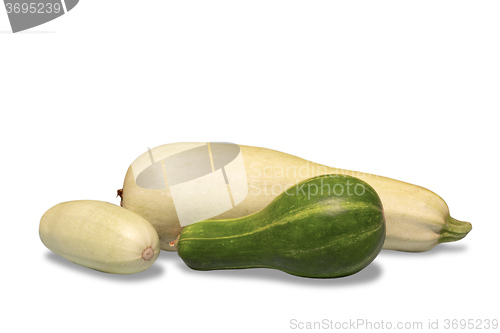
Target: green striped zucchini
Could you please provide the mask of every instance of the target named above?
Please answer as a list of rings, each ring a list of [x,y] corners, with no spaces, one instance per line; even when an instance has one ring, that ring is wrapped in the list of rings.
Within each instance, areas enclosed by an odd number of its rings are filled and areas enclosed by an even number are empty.
[[[381,250],[385,237],[385,223],[381,201],[374,189],[365,182],[351,176],[335,175],[323,175],[308,179],[285,191],[262,210],[244,217],[221,220],[206,220],[186,226],[176,241],[170,244],[178,249],[178,254],[190,268],[198,270],[253,268],[274,268],[294,275],[315,278],[330,278],[346,276],[356,273],[372,262]]]

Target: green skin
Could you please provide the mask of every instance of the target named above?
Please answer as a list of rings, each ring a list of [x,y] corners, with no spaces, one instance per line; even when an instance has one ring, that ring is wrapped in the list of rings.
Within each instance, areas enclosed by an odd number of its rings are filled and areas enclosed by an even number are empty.
[[[374,189],[365,182],[351,176],[335,175],[323,175],[308,179],[290,188],[272,201],[266,208],[249,216],[223,220],[207,220],[189,225],[184,228],[177,242],[178,254],[191,269],[202,270],[254,268],[274,268],[294,275],[315,278],[331,278],[351,275],[361,270],[373,261],[382,248],[385,238],[385,223],[381,201]]]

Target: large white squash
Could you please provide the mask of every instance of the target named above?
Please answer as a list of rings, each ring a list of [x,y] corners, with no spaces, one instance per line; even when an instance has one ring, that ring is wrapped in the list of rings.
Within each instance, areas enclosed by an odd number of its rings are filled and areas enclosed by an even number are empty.
[[[225,143],[190,143],[168,144],[151,149],[137,158],[128,169],[121,194],[123,207],[135,212],[144,217],[154,226],[159,235],[161,249],[175,251],[169,243],[177,238],[184,226],[205,219],[237,218],[254,213],[264,208],[276,197],[290,187],[307,178],[324,174],[340,174],[353,176],[363,180],[373,187],[381,198],[385,213],[387,234],[383,248],[406,251],[426,251],[440,243],[458,240],[464,237],[471,229],[471,223],[458,221],[450,217],[448,206],[438,195],[422,187],[376,175],[324,166],[295,156],[269,149]],[[343,188],[355,194],[355,189]]]

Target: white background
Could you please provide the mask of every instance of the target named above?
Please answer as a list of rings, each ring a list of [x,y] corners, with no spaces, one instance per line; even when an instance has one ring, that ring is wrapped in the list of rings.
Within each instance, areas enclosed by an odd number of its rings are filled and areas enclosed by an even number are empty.
[[[6,13],[0,7],[0,77],[2,209],[1,246],[2,254],[1,332],[58,332],[292,332],[291,319],[303,322],[330,320],[337,322],[362,319],[377,323],[416,321],[427,327],[429,320],[438,320],[443,333],[446,319],[499,319],[498,305],[499,165],[498,159],[500,92],[500,2],[496,1],[279,1],[273,0],[231,1],[95,1],[83,0],[69,13],[49,23],[16,35],[11,33]],[[164,252],[150,270],[131,276],[105,274],[72,264],[48,251],[38,237],[38,222],[43,213],[58,202],[80,199],[92,199],[118,203],[115,195],[131,162],[149,147],[180,141],[225,141],[276,149],[323,164],[387,176],[429,188],[447,200],[453,217],[472,222],[473,231],[460,242],[443,244],[426,253],[383,252],[364,270],[348,278],[324,280],[298,278],[278,271],[262,269],[230,271],[199,272],[188,269],[176,254]]]

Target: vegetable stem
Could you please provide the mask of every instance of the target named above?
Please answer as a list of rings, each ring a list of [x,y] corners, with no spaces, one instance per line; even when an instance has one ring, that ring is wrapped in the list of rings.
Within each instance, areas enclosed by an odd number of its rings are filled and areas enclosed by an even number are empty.
[[[471,223],[467,222],[460,221],[449,216],[447,217],[446,223],[441,232],[439,242],[440,243],[457,241],[463,238],[471,231],[472,227]]]

